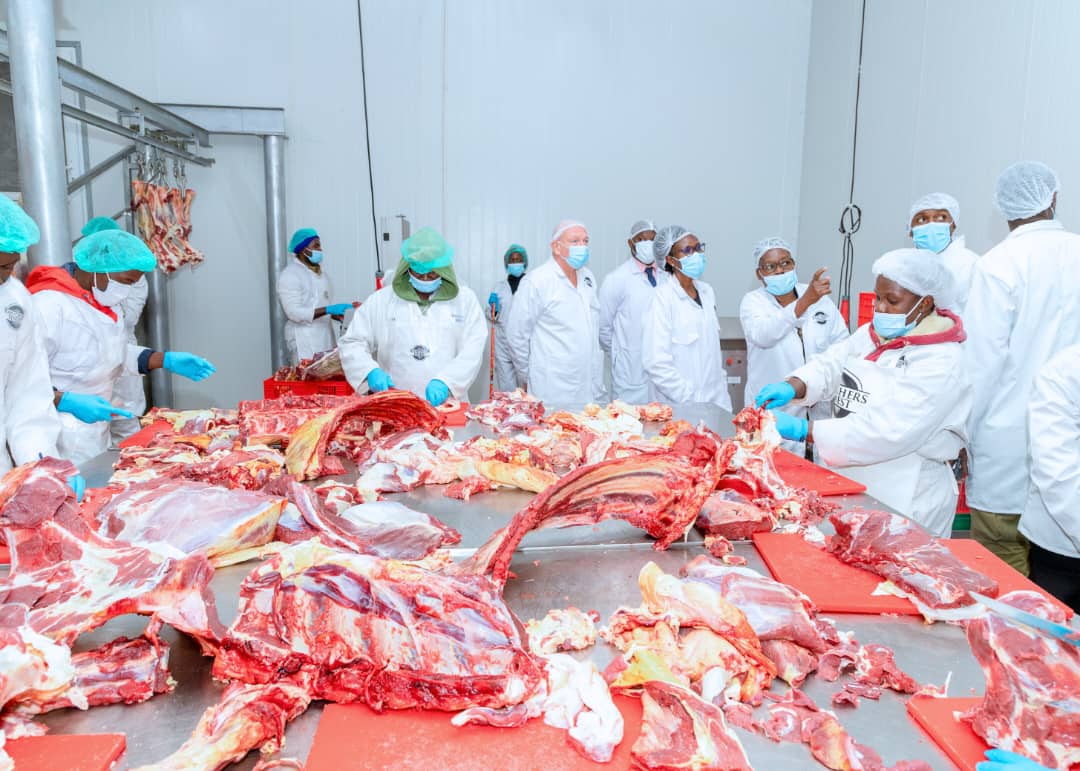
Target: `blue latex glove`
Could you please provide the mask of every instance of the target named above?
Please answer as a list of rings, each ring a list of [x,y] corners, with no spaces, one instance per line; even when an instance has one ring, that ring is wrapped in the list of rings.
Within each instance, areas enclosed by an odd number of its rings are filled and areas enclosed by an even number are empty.
[[[1018,754],[1000,749],[995,748],[986,751],[985,755],[988,760],[976,764],[976,771],[1053,771],[1047,767]]]
[[[86,487],[86,482],[83,476],[78,473],[68,478],[68,484],[76,494],[77,502],[82,502]]]
[[[495,313],[497,314],[501,311],[501,307],[498,294],[496,292],[492,292],[489,297],[487,302],[489,306],[494,304],[495,308]]]
[[[183,352],[165,352],[163,365],[165,369],[195,381],[200,381],[217,372],[215,366],[207,360],[194,354]]]
[[[372,393],[380,392],[395,387],[388,373],[379,368],[374,368],[367,376],[367,383]]]
[[[92,423],[111,420],[115,417],[131,418],[135,417],[131,412],[114,406],[100,396],[75,393],[71,392],[64,392],[56,408],[59,412],[66,412],[86,423]]]
[[[326,306],[325,309],[327,315],[334,316],[342,316],[353,307],[351,303],[339,303]]]
[[[778,410],[771,410],[776,420],[776,427],[781,437],[793,441],[805,441],[808,431],[808,421]]]
[[[427,399],[432,405],[436,407],[440,405],[448,399],[450,394],[448,386],[442,381],[437,379],[433,379],[428,383],[425,393]]]
[[[795,389],[791,384],[785,381],[765,385],[757,395],[755,400],[756,406],[761,407],[774,408],[783,406],[790,402],[795,396]]]

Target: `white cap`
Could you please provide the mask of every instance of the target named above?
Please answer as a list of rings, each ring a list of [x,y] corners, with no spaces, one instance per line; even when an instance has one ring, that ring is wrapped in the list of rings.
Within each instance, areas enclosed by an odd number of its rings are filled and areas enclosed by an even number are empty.
[[[953,196],[942,192],[936,192],[922,196],[913,203],[910,208],[907,222],[905,226],[905,234],[911,230],[911,222],[919,212],[930,210],[947,210],[954,224],[959,228],[959,203]]]
[[[570,219],[565,219],[560,221],[553,231],[551,238],[551,242],[558,241],[562,234],[568,230],[575,227],[580,227],[587,230],[584,224],[578,221]]]
[[[630,230],[630,238],[633,239],[639,234],[646,231],[655,231],[656,229],[653,223],[647,220],[640,220],[633,224]]]
[[[1054,171],[1041,162],[1027,161],[1013,164],[1002,172],[996,183],[995,200],[998,208],[1009,221],[1029,218],[1044,211],[1050,207],[1054,195],[1060,187],[1058,178]]]
[[[949,309],[954,301],[953,282],[951,274],[938,254],[926,249],[904,248],[886,252],[873,263],[872,271],[875,276],[883,276],[897,283],[902,287],[921,297],[932,296],[937,307]]]

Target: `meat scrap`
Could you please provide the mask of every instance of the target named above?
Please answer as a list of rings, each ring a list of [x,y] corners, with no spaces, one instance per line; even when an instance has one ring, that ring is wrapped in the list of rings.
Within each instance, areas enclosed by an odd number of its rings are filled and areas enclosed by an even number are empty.
[[[1048,767],[1064,769],[1080,769],[1080,649],[1065,642],[1049,638],[994,613],[987,613],[964,624],[966,636],[985,676],[986,688],[982,701],[960,717],[991,746],[1018,753]],[[1002,595],[1000,601],[1050,621],[1066,624],[1065,612],[1039,592],[1019,590]]]
[[[496,392],[494,398],[489,401],[473,405],[466,414],[467,418],[494,429],[500,433],[524,430],[539,423],[543,417],[545,410],[542,402],[521,389],[517,389],[511,392]]]
[[[238,616],[223,639],[213,667],[214,676],[255,684],[290,682],[307,688],[310,696],[342,703],[360,701],[377,710],[413,707],[454,711],[476,706],[499,709],[525,703],[544,682],[542,667],[527,651],[516,622],[494,582],[483,576],[456,576],[430,571],[415,563],[400,562],[331,549],[313,540],[292,545],[260,565],[241,583]]]
[[[494,490],[495,486],[488,478],[477,475],[472,476],[468,476],[463,479],[449,485],[444,492],[444,496],[460,500],[468,501],[473,494]]]
[[[548,695],[543,704],[544,722],[555,727],[568,730],[567,741],[581,755],[597,763],[606,763],[610,761],[617,745],[622,742],[624,726],[623,717],[613,702],[608,686],[591,661],[580,662],[565,654],[554,654],[545,658],[548,681]]]
[[[831,514],[830,518],[836,533],[831,539],[829,550],[843,561],[875,573],[890,581],[908,597],[928,620],[966,616],[974,604],[969,592],[976,592],[993,597],[998,594],[998,585],[995,580],[967,566],[954,556],[945,545],[916,523],[900,515],[881,511],[853,510]]]
[[[574,607],[563,609],[551,609],[541,620],[531,619],[525,624],[530,650],[539,655],[549,655],[560,651],[575,650],[582,650],[595,644],[597,635],[595,624],[599,619],[599,615],[596,611],[584,612]]]
[[[240,438],[243,443],[264,444],[286,444],[293,433],[306,422],[350,402],[352,397],[329,395],[297,395],[288,393],[273,399],[242,401],[238,404],[237,417]]]
[[[725,489],[712,494],[707,498],[694,526],[706,536],[722,536],[727,539],[748,540],[754,532],[770,532],[777,526],[777,519],[770,509],[760,507],[735,490]]]

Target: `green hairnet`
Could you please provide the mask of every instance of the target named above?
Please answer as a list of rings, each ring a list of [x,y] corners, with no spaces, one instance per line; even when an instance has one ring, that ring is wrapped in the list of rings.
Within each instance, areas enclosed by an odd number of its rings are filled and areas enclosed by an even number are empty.
[[[107,273],[134,270],[151,273],[157,266],[157,259],[142,240],[131,234],[121,230],[104,230],[90,235],[80,240],[74,248],[74,261],[79,268],[85,271],[95,273]]]
[[[504,267],[508,266],[511,255],[516,254],[520,254],[523,259],[523,263],[527,269],[528,265],[528,257],[526,249],[521,245],[514,243],[509,246],[504,255]]]
[[[436,230],[430,227],[425,227],[402,243],[401,252],[403,257],[414,271],[421,274],[445,267],[452,263],[454,250]]]
[[[40,238],[40,232],[35,222],[21,207],[5,195],[0,195],[0,252],[13,252],[20,253],[25,252],[28,247],[38,242]]]
[[[310,242],[319,236],[316,230],[312,228],[302,228],[295,231],[289,243],[289,251],[294,254],[299,252],[306,248]]]
[[[109,230],[121,230],[120,226],[113,220],[107,217],[94,217],[87,222],[83,227],[81,231],[83,236],[88,236],[98,232]]]

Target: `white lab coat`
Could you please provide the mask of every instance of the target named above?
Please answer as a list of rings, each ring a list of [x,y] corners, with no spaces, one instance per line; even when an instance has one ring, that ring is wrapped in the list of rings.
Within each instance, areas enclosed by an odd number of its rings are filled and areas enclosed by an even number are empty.
[[[525,384],[524,378],[517,375],[507,338],[507,331],[514,295],[510,287],[508,280],[504,278],[491,289],[499,298],[499,311],[496,317],[495,326],[495,380],[497,391],[512,391]],[[490,306],[484,305],[485,317],[490,314]],[[519,290],[521,285],[519,281]]]
[[[285,329],[286,344],[292,364],[335,347],[335,338],[332,318],[327,315],[314,319],[315,309],[330,304],[330,281],[324,268],[319,275],[294,256],[278,277],[277,294],[287,318]]]
[[[145,348],[128,344],[121,307],[113,308],[119,318],[115,321],[83,300],[60,291],[44,290],[33,294],[34,307],[41,323],[44,346],[48,359],[52,387],[60,391],[98,395],[116,406],[114,387],[120,375],[138,373],[138,357]],[[69,413],[60,413],[61,430],[58,446],[60,456],[78,465],[108,449],[110,422],[85,423]]]
[[[971,409],[971,388],[963,363],[963,352],[959,342],[943,342],[885,350],[875,362],[865,358],[876,349],[868,329],[868,324],[790,374],[807,384],[806,396],[797,404],[808,405],[831,400],[833,418],[813,422],[814,445],[823,463],[866,485],[868,494],[915,521],[938,537],[949,537],[955,514],[958,488],[949,462],[957,458],[966,441],[966,425]],[[935,314],[921,322],[907,338],[953,329],[950,321]]]
[[[573,286],[559,264],[553,258],[525,276],[519,285],[509,322],[507,337],[516,370],[525,381],[531,394],[552,405],[577,406],[604,400],[603,356],[599,346],[599,305],[596,278],[586,266],[577,271],[577,288]]]
[[[800,318],[795,315],[795,301],[784,308],[763,286],[745,294],[740,305],[740,320],[747,344],[748,360],[745,392],[745,405],[752,405],[757,395],[764,386],[784,379],[792,371],[825,351],[833,344],[847,338],[849,333],[846,323],[830,297],[825,297],[810,305]],[[828,404],[818,404],[809,409],[789,403],[781,409],[799,417],[829,417],[830,411]],[[802,455],[802,443],[785,442],[787,449]],[[803,296],[809,285],[800,283],[796,288],[798,296]]]
[[[964,235],[959,235],[952,240],[947,248],[940,253],[940,257],[952,276],[954,293],[953,301],[948,307],[963,318],[971,283],[974,266],[979,259],[977,254],[966,247],[966,240]]]
[[[657,285],[653,287],[648,280],[642,263],[631,257],[606,276],[599,290],[600,317],[599,338],[601,348],[611,356],[612,397],[633,404],[644,404],[657,399],[655,389],[651,389],[642,360],[642,341],[645,333],[644,316],[658,289],[669,276],[664,270],[652,266]]]
[[[1029,412],[1030,471],[1031,477],[1026,504],[1019,523],[1020,532],[1043,549],[1068,557],[1080,558],[1080,343],[1064,349],[1048,361],[1034,382]]]
[[[975,268],[965,315],[967,366],[971,372],[975,398],[970,423],[970,471],[966,491],[968,504],[982,510],[1009,515],[1024,512],[1030,476],[1028,465],[1027,418],[1033,380],[1047,361],[1058,351],[1080,339],[1080,236],[1066,231],[1058,221],[1038,221],[1018,228],[980,259]]]
[[[444,381],[455,399],[464,400],[480,369],[487,329],[477,297],[468,287],[459,286],[457,296],[451,300],[434,302],[424,308],[417,302],[406,301],[395,294],[392,286],[386,286],[376,292],[356,310],[347,331],[338,344],[342,365],[348,381],[359,392],[367,391],[366,377],[374,368],[381,368],[389,374],[395,387],[411,391],[423,398],[429,382],[434,379]]]
[[[146,411],[146,405],[143,376],[138,374],[126,374],[119,377],[114,387],[115,404],[139,417]],[[142,313],[148,297],[148,283],[144,274],[131,288],[130,295],[119,305],[123,312],[124,326],[128,345],[138,345],[134,330]],[[141,426],[138,418],[113,420],[110,426],[110,433],[113,440],[119,441],[137,432]]]
[[[645,369],[660,398],[672,404],[693,403],[712,403],[728,411],[732,409],[726,372],[722,365],[723,355],[720,345],[719,322],[715,306],[715,296],[711,286],[700,280],[693,281],[701,301],[700,306],[689,296],[676,279],[672,278],[660,287],[645,314],[642,358]]]
[[[56,456],[61,423],[53,405],[53,393],[46,354],[41,338],[41,331],[30,294],[16,278],[10,276],[0,287],[0,306],[4,317],[0,325],[0,412],[3,416],[0,438],[7,450],[0,452],[0,475],[16,465],[38,460],[39,455]]]

